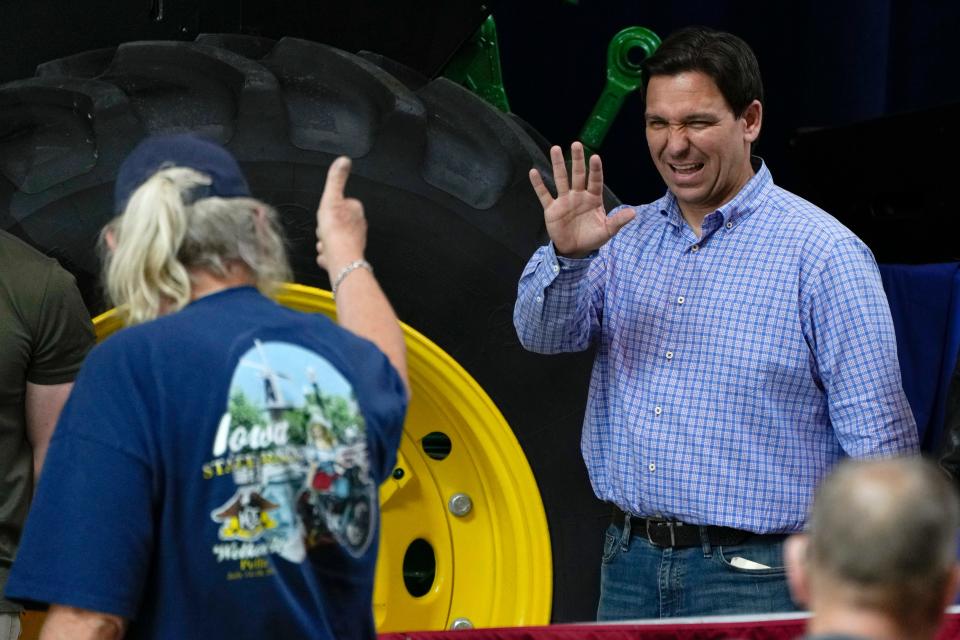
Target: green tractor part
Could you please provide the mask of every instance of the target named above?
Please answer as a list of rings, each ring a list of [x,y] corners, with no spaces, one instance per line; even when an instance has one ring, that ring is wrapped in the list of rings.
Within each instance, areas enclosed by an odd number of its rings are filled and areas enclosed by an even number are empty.
[[[652,31],[643,27],[636,26],[624,29],[617,33],[610,42],[607,53],[607,80],[606,85],[590,116],[581,131],[579,138],[582,142],[588,155],[599,149],[627,97],[642,85],[642,72],[639,60],[633,57],[634,50],[641,50],[645,57],[650,57],[661,44],[660,38]]]
[[[460,49],[445,67],[443,76],[465,87],[502,112],[509,113],[510,109],[502,78],[497,32],[493,16],[489,16],[473,36]]]
[[[622,30],[615,35],[608,46],[607,61],[606,85],[591,114],[581,130],[579,138],[583,143],[588,155],[598,151],[613,122],[619,113],[627,96],[638,89],[642,83],[641,60],[652,55],[661,44],[660,38],[652,31],[644,27],[634,26]],[[461,48],[444,69],[443,76],[465,87],[502,112],[509,113],[510,108],[502,77],[497,33],[493,16],[489,16],[478,30]],[[638,58],[635,51],[641,51],[643,56]]]

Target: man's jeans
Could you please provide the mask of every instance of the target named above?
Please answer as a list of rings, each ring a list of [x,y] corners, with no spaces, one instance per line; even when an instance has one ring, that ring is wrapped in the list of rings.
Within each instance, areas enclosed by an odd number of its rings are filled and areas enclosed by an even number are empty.
[[[4,613],[0,615],[0,640],[18,640],[21,630],[19,614],[15,613]]]
[[[611,524],[606,532],[601,572],[601,591],[597,620],[616,620],[797,611],[788,591],[782,557],[783,540],[779,537],[759,536],[749,538],[741,545],[711,547],[709,542],[699,547],[669,548],[653,546],[640,531],[625,541],[621,527]],[[750,568],[753,562],[770,568]]]

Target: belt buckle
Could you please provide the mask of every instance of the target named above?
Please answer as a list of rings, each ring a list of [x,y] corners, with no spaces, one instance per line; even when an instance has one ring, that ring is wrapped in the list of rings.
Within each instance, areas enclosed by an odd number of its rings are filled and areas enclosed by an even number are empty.
[[[675,525],[682,525],[682,523],[675,523],[669,520],[655,521],[649,518],[645,519],[646,527],[647,541],[656,546],[663,546],[653,541],[650,531],[651,522],[655,522],[656,526],[665,526],[669,529],[670,535],[670,547],[676,547],[675,534]]]

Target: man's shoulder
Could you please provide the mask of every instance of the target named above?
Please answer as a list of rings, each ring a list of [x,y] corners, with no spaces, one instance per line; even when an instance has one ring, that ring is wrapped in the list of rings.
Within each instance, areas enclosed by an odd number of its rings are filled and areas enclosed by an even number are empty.
[[[46,261],[50,260],[46,256],[23,240],[4,230],[0,230],[0,255],[10,255],[16,257],[23,257],[40,261]]]
[[[7,295],[11,298],[10,302],[27,314],[39,313],[44,308],[52,309],[61,316],[72,314],[86,319],[82,300],[77,290],[76,280],[72,274],[62,267],[56,259],[46,255],[20,239],[4,231],[0,231],[0,280]]]
[[[0,276],[6,275],[19,281],[36,283],[36,274],[38,270],[51,270],[58,269],[59,265],[54,259],[45,255],[22,240],[5,231],[0,230],[0,272]],[[26,273],[32,274],[30,278],[25,280],[21,277]]]
[[[765,237],[768,242],[777,244],[781,253],[792,257],[800,271],[801,289],[808,283],[818,281],[819,275],[831,264],[840,266],[844,272],[876,270],[876,262],[871,250],[856,234],[827,212],[803,198],[779,187],[773,187],[762,206],[761,219],[766,230]]]
[[[806,241],[812,239],[817,241],[833,243],[846,240],[860,240],[851,230],[829,213],[806,199],[774,184],[768,192],[763,206],[775,219],[773,220],[782,230],[787,237],[791,236]]]
[[[53,332],[59,340],[66,340],[73,336],[78,324],[89,323],[89,317],[76,285],[74,277],[53,258],[45,255],[22,240],[4,231],[0,231],[0,306],[5,313],[18,319],[33,331],[42,326],[50,326],[68,323],[71,331],[58,330]],[[81,328],[79,334],[90,333]]]

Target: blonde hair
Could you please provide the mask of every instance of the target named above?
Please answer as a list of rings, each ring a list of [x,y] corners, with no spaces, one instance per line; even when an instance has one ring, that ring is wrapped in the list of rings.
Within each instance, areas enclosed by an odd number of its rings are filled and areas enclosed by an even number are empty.
[[[123,213],[104,228],[104,235],[113,234],[115,248],[105,254],[104,283],[108,297],[120,310],[128,324],[140,323],[183,308],[191,298],[190,269],[203,269],[218,277],[227,277],[228,263],[239,262],[249,269],[258,289],[269,295],[281,281],[290,280],[290,269],[276,211],[254,198],[193,198],[212,182],[208,176],[189,168],[169,167],[157,171],[133,193]]]

